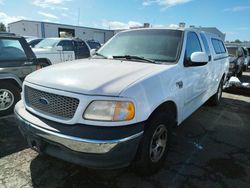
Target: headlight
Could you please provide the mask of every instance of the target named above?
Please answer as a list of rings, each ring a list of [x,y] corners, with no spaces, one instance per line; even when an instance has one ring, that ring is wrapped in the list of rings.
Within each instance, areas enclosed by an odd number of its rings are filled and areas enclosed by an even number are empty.
[[[131,120],[134,118],[135,114],[135,108],[133,103],[132,102],[120,101],[92,101],[85,111],[83,115],[83,118],[88,120],[107,121],[126,121]]]

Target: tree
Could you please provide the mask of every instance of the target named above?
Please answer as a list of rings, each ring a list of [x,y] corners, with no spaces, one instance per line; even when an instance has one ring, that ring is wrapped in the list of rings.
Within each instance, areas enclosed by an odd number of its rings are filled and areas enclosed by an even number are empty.
[[[1,21],[0,24],[0,32],[6,32],[6,27]]]
[[[237,39],[233,42],[237,43],[241,43],[242,42],[238,39]]]

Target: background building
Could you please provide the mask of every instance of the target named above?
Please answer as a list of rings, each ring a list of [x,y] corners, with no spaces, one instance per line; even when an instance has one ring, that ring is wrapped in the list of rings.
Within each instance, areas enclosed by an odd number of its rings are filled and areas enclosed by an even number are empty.
[[[32,36],[40,38],[57,37],[75,37],[80,38],[84,40],[92,40],[100,42],[102,44],[106,42],[108,40],[114,35],[114,31],[112,30],[99,29],[95,28],[86,27],[69,25],[54,23],[45,22],[33,21],[25,20],[21,20],[16,22],[11,23],[8,25],[9,29],[9,32],[24,36]]]
[[[15,22],[8,24],[9,32],[24,36],[32,36],[40,38],[57,37],[75,37],[80,38],[84,40],[93,40],[99,42],[103,44],[106,42],[117,33],[121,31],[127,29],[115,30],[111,30],[94,28],[79,26],[70,25],[54,23],[47,22],[33,21],[25,20],[22,20]],[[210,32],[216,34],[224,40],[225,40],[225,34],[215,27],[201,27],[189,26],[203,31]],[[137,27],[131,28],[130,29],[142,28],[146,28],[151,27],[149,23],[145,23],[141,27]],[[181,27],[185,27],[185,23],[180,23],[179,26]]]

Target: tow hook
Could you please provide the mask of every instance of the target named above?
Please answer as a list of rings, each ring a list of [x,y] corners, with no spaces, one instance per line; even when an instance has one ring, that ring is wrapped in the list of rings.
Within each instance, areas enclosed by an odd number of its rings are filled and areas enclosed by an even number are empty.
[[[44,153],[42,152],[43,146],[40,141],[30,138],[27,138],[27,140],[29,147],[35,151],[40,154]]]

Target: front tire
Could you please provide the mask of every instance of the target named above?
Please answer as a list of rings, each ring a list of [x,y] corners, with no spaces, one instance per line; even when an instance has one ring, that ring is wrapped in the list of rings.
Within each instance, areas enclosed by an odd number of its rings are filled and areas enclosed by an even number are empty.
[[[7,115],[12,113],[15,105],[20,99],[21,98],[20,93],[20,89],[11,83],[1,83],[0,90],[0,116],[2,116]]]
[[[145,176],[153,174],[157,172],[164,164],[169,146],[169,144],[171,133],[171,128],[174,124],[174,119],[172,115],[171,114],[167,114],[163,112],[160,112],[156,114],[147,122],[145,130],[144,135],[139,146],[134,165],[135,169],[136,172],[141,175]]]

